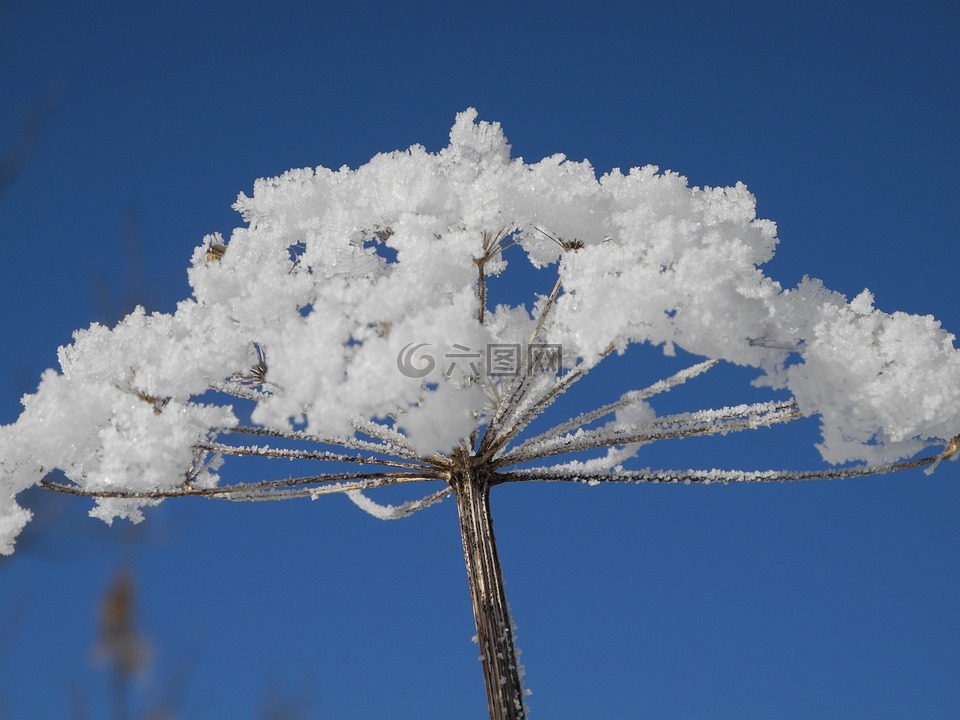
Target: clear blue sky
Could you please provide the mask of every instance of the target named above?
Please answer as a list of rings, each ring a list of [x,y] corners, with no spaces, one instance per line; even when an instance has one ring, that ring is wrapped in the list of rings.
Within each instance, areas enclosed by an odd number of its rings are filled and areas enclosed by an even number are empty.
[[[758,197],[758,213],[777,222],[782,245],[766,272],[790,286],[807,273],[851,297],[869,286],[880,309],[935,314],[953,333],[960,331],[958,207],[960,14],[953,3],[482,2],[186,3],[30,2],[0,1],[0,151],[13,145],[20,116],[43,105],[45,122],[22,172],[0,197],[0,422],[7,424],[72,331],[95,320],[112,322],[134,302],[167,312],[188,292],[185,270],[192,248],[210,231],[228,232],[240,221],[229,205],[258,178],[301,166],[357,166],[376,152],[419,144],[442,148],[455,113],[470,106],[503,125],[516,153],[532,161],[559,151],[602,170],[652,163],[681,172],[698,186],[745,182]],[[952,718],[960,715],[960,464],[947,464],[935,473],[777,487],[503,487],[493,497],[500,548],[535,718]],[[256,718],[264,697],[276,692],[305,699],[309,718],[483,718],[485,704],[454,508],[449,502],[401,522],[383,524],[338,498],[277,504],[165,503],[136,528],[88,519],[86,500],[32,498],[40,511],[14,558],[0,561],[0,713],[6,718],[70,718],[73,698],[85,696],[93,718],[106,717],[108,681],[89,664],[99,599],[119,566],[132,566],[138,589],[137,620],[153,646],[153,662],[137,693],[149,699],[176,685],[182,718]],[[816,428],[810,425],[725,441],[683,441],[640,460],[674,466],[817,467]],[[755,397],[733,372],[715,395],[684,394],[677,402],[710,404],[720,397]],[[614,383],[650,381],[649,367],[620,365],[593,392],[615,394]]]

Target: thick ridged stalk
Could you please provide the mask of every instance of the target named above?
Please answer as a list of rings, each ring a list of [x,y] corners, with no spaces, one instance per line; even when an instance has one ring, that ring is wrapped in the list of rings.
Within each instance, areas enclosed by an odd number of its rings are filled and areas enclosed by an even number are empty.
[[[473,607],[491,720],[522,720],[526,717],[517,654],[510,617],[503,587],[502,574],[495,541],[489,501],[489,481],[487,476],[473,468],[460,466],[450,479],[457,501],[468,579]]]

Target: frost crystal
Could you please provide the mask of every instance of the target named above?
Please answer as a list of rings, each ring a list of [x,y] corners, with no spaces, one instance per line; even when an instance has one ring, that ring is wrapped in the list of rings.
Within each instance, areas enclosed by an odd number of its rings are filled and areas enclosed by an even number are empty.
[[[241,194],[235,206],[247,224],[229,235],[209,234],[195,250],[188,273],[193,292],[171,316],[137,310],[112,329],[93,324],[59,352],[60,371],[46,371],[16,424],[0,428],[0,552],[8,553],[29,515],[14,497],[57,468],[70,480],[59,489],[98,497],[97,516],[138,518],[140,506],[174,494],[214,494],[220,453],[269,454],[270,449],[229,448],[217,440],[232,431],[305,439],[397,457],[394,474],[340,474],[341,484],[303,491],[287,480],[282,497],[353,491],[356,503],[390,517],[406,509],[379,510],[360,492],[385,480],[443,479],[439,458],[487,433],[480,451],[495,467],[574,450],[608,448],[604,457],[553,466],[562,478],[611,471],[650,440],[714,432],[727,432],[816,414],[822,422],[821,454],[829,462],[891,463],[932,445],[943,446],[960,431],[960,351],[933,318],[878,311],[868,290],[850,302],[811,279],[787,290],[761,272],[778,244],[773,222],[755,218],[755,200],[742,183],[730,188],[690,188],[685,177],[650,166],[597,176],[590,164],[553,156],[532,164],[514,158],[498,123],[479,122],[473,109],[458,115],[447,148],[433,154],[418,146],[377,156],[358,169],[302,169],[256,182],[251,197]],[[568,387],[613,352],[637,342],[677,348],[712,360],[647,391],[639,391],[511,447],[514,438]],[[657,418],[643,399],[700,374],[720,360],[757,368],[758,382],[791,394],[794,400]],[[535,267],[555,266],[559,280],[551,296],[529,297],[529,305],[502,305],[487,297],[487,279],[527,260]],[[516,346],[521,355],[538,343],[563,347],[560,374],[496,376],[484,348]],[[414,346],[424,353],[416,372],[402,372],[397,358]],[[234,492],[258,500],[266,486],[250,485]],[[609,415],[607,424],[587,430],[584,425]],[[254,424],[239,429],[235,410]]]

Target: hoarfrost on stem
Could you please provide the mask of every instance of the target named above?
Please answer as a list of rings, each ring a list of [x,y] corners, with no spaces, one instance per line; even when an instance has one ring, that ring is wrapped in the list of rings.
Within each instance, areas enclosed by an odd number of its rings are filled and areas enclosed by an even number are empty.
[[[111,329],[96,325],[75,334],[73,344],[60,350],[60,371],[47,371],[15,424],[0,428],[0,552],[8,553],[29,515],[14,498],[58,468],[70,482],[56,487],[98,498],[97,516],[139,518],[139,506],[173,495],[202,494],[258,499],[267,486],[219,487],[220,454],[267,454],[271,448],[224,447],[218,440],[232,432],[299,438],[381,453],[390,472],[306,477],[273,487],[278,498],[346,492],[364,508],[389,518],[424,507],[441,495],[392,509],[373,504],[361,492],[386,483],[443,479],[442,462],[453,448],[478,446],[490,461],[557,455],[568,440],[574,448],[609,448],[607,457],[552,466],[560,479],[612,470],[649,440],[707,432],[712,423],[730,422],[723,432],[805,415],[819,415],[822,427],[821,454],[830,463],[857,461],[879,466],[949,442],[960,432],[960,351],[934,318],[878,311],[868,290],[850,302],[811,279],[786,290],[760,270],[777,248],[775,224],[755,217],[755,200],[742,183],[730,188],[690,188],[685,177],[650,166],[597,176],[590,164],[556,155],[531,164],[514,157],[498,123],[479,122],[473,109],[457,115],[448,147],[435,154],[420,147],[378,155],[359,169],[302,169],[256,182],[251,196],[241,194],[235,206],[247,223],[229,236],[208,235],[195,250],[188,273],[193,292],[172,315],[135,312]],[[773,411],[762,407],[720,409],[714,415],[656,418],[641,394],[573,418],[550,437],[539,436],[509,447],[534,416],[607,355],[644,342],[757,369],[757,383],[788,392],[795,402]],[[482,354],[464,360],[462,350],[538,343],[562,346],[561,377],[497,377]],[[557,268],[554,294],[529,298],[530,306],[497,304],[487,297],[487,278],[506,272],[510,261]],[[418,378],[398,372],[397,357],[412,345],[429,350],[434,367]],[[253,403],[250,428],[238,426],[239,402]],[[586,432],[581,426],[610,413],[616,420]],[[298,487],[335,479],[347,482],[306,490]]]

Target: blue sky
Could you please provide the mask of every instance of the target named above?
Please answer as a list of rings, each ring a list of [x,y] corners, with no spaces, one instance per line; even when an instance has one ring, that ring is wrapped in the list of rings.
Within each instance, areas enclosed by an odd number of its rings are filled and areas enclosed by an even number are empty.
[[[418,144],[441,149],[455,114],[469,106],[502,123],[515,153],[531,161],[559,151],[602,170],[648,164],[679,171],[698,186],[745,182],[758,197],[758,214],[778,222],[781,246],[766,272],[790,287],[808,274],[851,297],[869,286],[879,308],[935,315],[954,333],[960,331],[958,212],[958,9],[945,3],[475,3],[199,3],[0,2],[0,150],[12,146],[21,116],[42,107],[43,125],[23,170],[0,197],[0,317],[6,330],[0,361],[0,422],[7,424],[74,328],[115,320],[135,302],[167,312],[188,292],[185,270],[193,248],[209,231],[227,232],[241,221],[229,206],[259,178],[303,166],[357,166],[377,152]],[[947,463],[935,473],[778,487],[502,487],[492,497],[500,550],[535,718],[949,718],[960,712],[960,465]],[[11,718],[71,718],[72,699],[85,696],[93,717],[107,717],[108,679],[90,665],[98,601],[119,567],[131,567],[137,581],[137,621],[153,647],[153,662],[135,691],[142,703],[178,688],[180,718],[254,718],[270,693],[302,698],[309,718],[483,718],[485,704],[454,508],[449,502],[397,523],[375,521],[340,497],[318,501],[247,505],[168,501],[136,528],[88,520],[85,500],[41,499],[38,517],[14,558],[0,561],[0,712]],[[676,466],[817,467],[815,423],[750,437],[667,445],[642,461]],[[733,371],[676,398],[692,407],[756,393]],[[600,395],[657,378],[625,359],[589,389]]]

